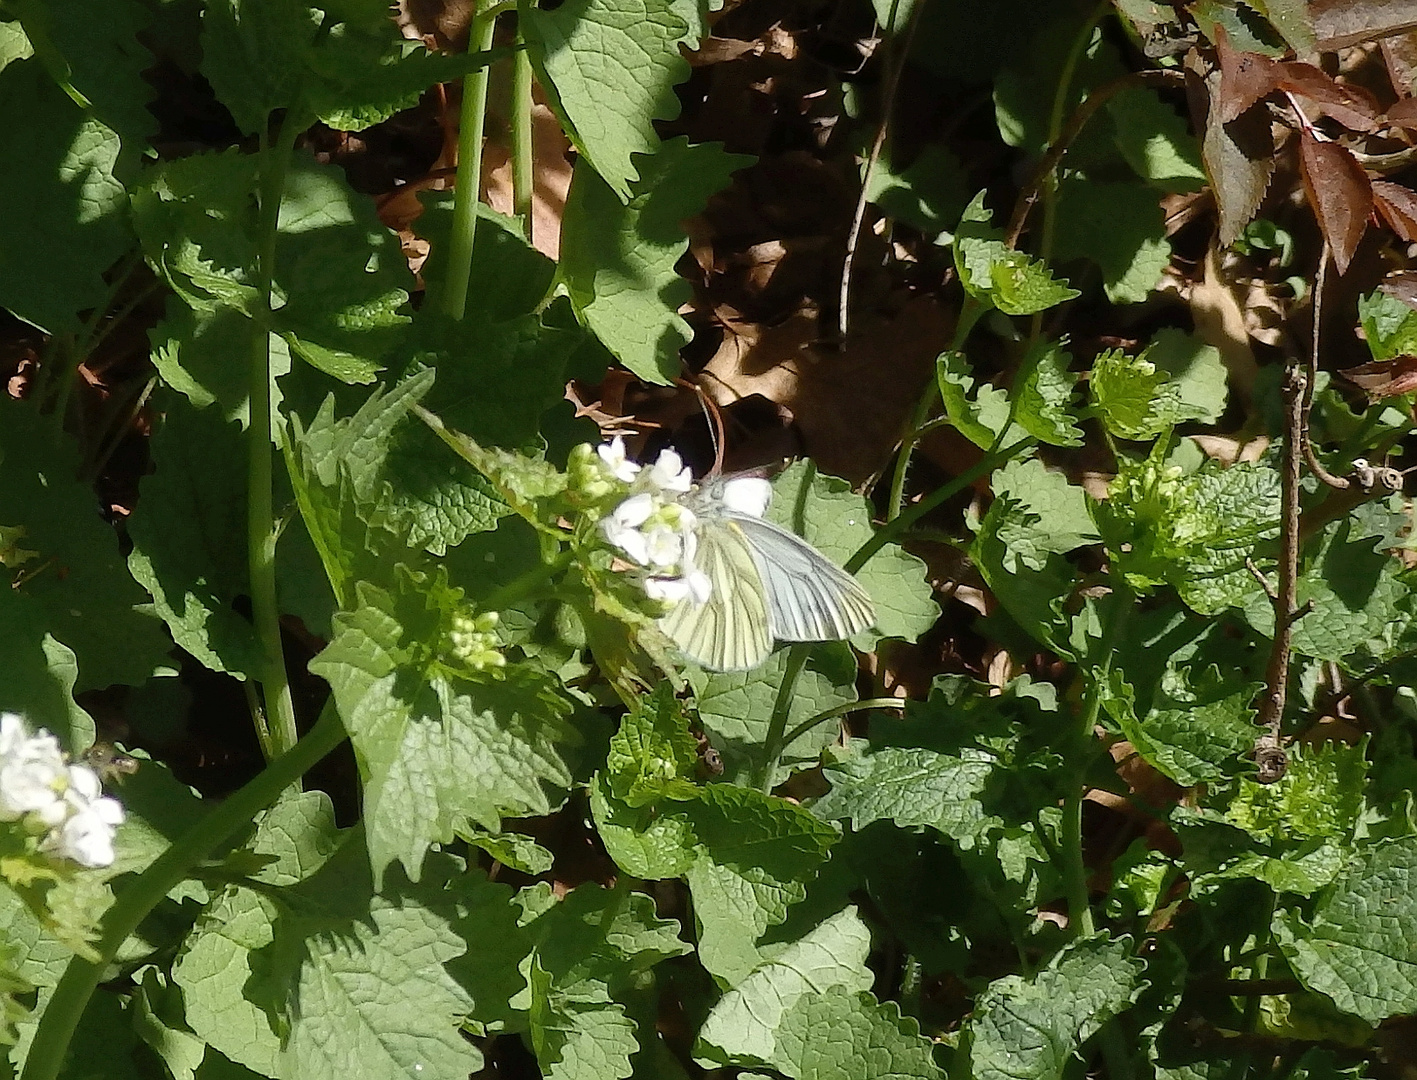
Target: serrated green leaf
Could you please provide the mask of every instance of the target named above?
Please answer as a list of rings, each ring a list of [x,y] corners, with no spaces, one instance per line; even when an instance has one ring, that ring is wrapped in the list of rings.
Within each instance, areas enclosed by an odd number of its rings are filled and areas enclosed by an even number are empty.
[[[8,399],[0,403],[0,526],[23,529],[20,546],[35,554],[12,570],[4,568],[5,584],[0,610],[10,609],[4,621],[34,629],[6,640],[39,642],[46,633],[71,652],[77,663],[75,690],[82,691],[122,683],[136,686],[166,666],[170,642],[145,593],[129,572],[120,553],[118,536],[102,517],[94,490],[77,479],[80,464],[76,445],[50,417],[41,416],[31,403]],[[7,680],[48,682],[36,669],[23,675],[17,658],[6,661]],[[60,729],[64,711],[34,716],[36,722]],[[17,699],[8,707],[20,710],[33,702]]]
[[[1101,538],[1094,524],[1083,489],[1069,484],[1063,473],[1050,470],[1037,458],[1014,458],[994,473],[991,482],[997,496],[1007,499],[1021,511],[1012,513],[999,522],[998,536],[1020,560],[1034,570],[1042,570],[1049,553],[1065,554],[1081,546],[1098,542]]]
[[[1137,303],[1144,300],[1158,282],[1170,259],[1170,245],[1165,236],[1164,219],[1155,192],[1135,184],[1105,183],[1089,179],[1066,179],[1060,186],[1055,256],[1061,261],[1086,257],[1101,269],[1105,294],[1112,303]]]
[[[1297,911],[1283,908],[1274,914],[1273,930],[1290,966],[1306,988],[1329,997],[1342,1010],[1374,1023],[1392,1016],[1417,1011],[1417,838],[1368,845],[1351,856],[1342,876],[1320,896],[1311,918],[1304,920]]]
[[[699,959],[710,972],[733,986],[754,969],[762,958],[754,944],[767,928],[785,921],[790,906],[806,897],[806,882],[816,872],[837,832],[800,807],[751,789],[716,783],[705,788],[700,801],[682,804],[702,850],[687,875],[699,929]]]
[[[1010,422],[1010,405],[1007,392],[988,384],[981,384],[971,400],[970,393],[974,389],[975,381],[966,357],[960,352],[945,352],[938,357],[936,363],[936,379],[942,402],[950,422],[960,433],[983,449],[991,449],[999,440],[999,435]]]
[[[149,445],[155,469],[141,481],[139,503],[127,524],[134,545],[127,562],[135,578],[147,588],[176,642],[208,668],[250,678],[263,664],[253,625],[233,607],[236,597],[249,595],[246,542],[246,464],[241,431],[214,410],[198,411],[180,399],[174,400]]]
[[[1151,440],[1177,423],[1181,413],[1178,389],[1156,365],[1142,356],[1134,357],[1116,349],[1104,351],[1094,359],[1089,387],[1094,403],[1108,429],[1122,439]]]
[[[1227,819],[1250,834],[1270,838],[1345,838],[1351,836],[1360,816],[1368,770],[1364,745],[1353,746],[1327,741],[1317,746],[1310,744],[1296,745],[1290,752],[1287,773],[1273,784],[1261,784],[1244,778],[1225,811]]]
[[[699,21],[697,8],[665,0],[571,0],[552,11],[527,10],[528,49],[542,85],[553,92],[553,104],[574,144],[620,202],[630,202],[637,177],[640,190],[646,192],[644,162],[634,162],[634,155],[656,153],[659,143],[652,121],[673,118],[680,110],[672,87],[688,75],[688,66],[680,52],[680,44],[691,44]]]
[[[1071,564],[1058,553],[1047,553],[1039,566],[1030,565],[1004,541],[1007,535],[1023,536],[1036,534],[1037,515],[1031,514],[1017,500],[1005,495],[995,498],[985,515],[970,548],[970,555],[992,592],[1008,613],[1026,633],[1063,655],[1072,655],[1067,643],[1068,621],[1063,615],[1063,607],[1074,586],[1075,572]]]
[[[551,869],[555,859],[552,853],[528,837],[514,832],[492,833],[478,830],[464,832],[463,837],[470,845],[486,852],[498,862],[528,876],[538,876]]]
[[[781,947],[716,1003],[699,1031],[694,1049],[697,1062],[704,1066],[769,1064],[779,1057],[779,1033],[787,1015],[806,996],[840,986],[849,992],[869,990],[874,977],[866,965],[871,939],[870,931],[852,906],[830,917],[800,938]]]
[[[1224,411],[1228,400],[1227,374],[1218,348],[1205,343],[1199,336],[1173,328],[1164,328],[1156,333],[1143,353],[1144,358],[1166,375],[1174,387],[1182,418],[1208,424],[1217,423]]]
[[[854,1080],[862,1075],[864,1066],[869,1075],[914,1080],[941,1080],[945,1074],[933,1061],[933,1042],[921,1035],[916,1019],[902,1016],[895,1002],[880,1002],[868,991],[853,992],[841,985],[803,996],[787,1014],[780,1026],[777,1053],[771,1065],[790,1077],[817,1080]]]
[[[530,972],[531,1002],[529,1011],[532,1042],[543,1077],[547,1080],[623,1080],[631,1075],[630,1057],[638,1051],[637,1025],[626,1014],[624,1005],[611,999],[605,988],[592,984],[579,986],[572,992],[557,990],[550,977],[534,959]]]
[[[358,608],[335,617],[336,637],[309,668],[329,681],[362,767],[369,852],[378,878],[391,860],[399,859],[415,880],[429,844],[447,841],[468,822],[498,832],[502,818],[548,813],[553,808],[546,787],[565,789],[572,779],[563,752],[581,741],[568,721],[573,706],[552,684],[530,671],[509,670],[506,678],[476,681],[460,676],[456,667],[446,666],[431,643],[445,642],[457,598],[444,595],[436,582],[409,578],[397,595],[361,582],[357,588]]]
[[[982,1080],[1057,1080],[1075,1051],[1104,1024],[1134,1001],[1142,989],[1140,977],[1145,963],[1131,955],[1131,940],[1092,938],[1076,942],[1054,956],[1048,967],[1029,979],[1011,975],[994,981],[976,1002],[974,1016],[969,1026],[972,1037],[970,1060],[972,1075]]]
[[[950,228],[958,219],[969,199],[966,176],[960,161],[952,151],[939,144],[931,144],[924,149],[906,169],[895,172],[884,154],[872,171],[866,197],[893,219],[909,224],[927,236],[934,236]]]
[[[1329,524],[1323,531],[1317,550],[1307,557],[1296,585],[1296,601],[1305,613],[1293,624],[1291,647],[1296,653],[1340,662],[1365,642],[1383,637],[1385,630],[1398,620],[1412,588],[1398,561],[1385,552],[1375,551],[1363,528],[1351,516]],[[1273,609],[1266,615],[1253,599],[1248,599],[1244,609],[1246,619],[1262,634],[1273,635]]]
[[[1010,315],[1027,315],[1042,311],[1080,295],[1063,281],[1054,278],[1046,266],[1004,245],[1002,232],[992,227],[991,216],[984,203],[984,193],[980,191],[966,209],[954,237],[954,259],[961,282],[970,295]]]
[[[1242,755],[1252,750],[1257,734],[1252,705],[1257,686],[1237,680],[1223,680],[1213,672],[1198,674],[1185,667],[1168,669],[1149,700],[1149,707],[1139,711],[1123,671],[1112,671],[1103,704],[1138,753],[1166,776],[1185,786],[1222,778],[1234,772]]]
[[[652,155],[639,159],[640,179],[620,193],[584,161],[577,164],[564,214],[559,272],[580,319],[618,360],[640,378],[653,383],[670,384],[681,372],[678,349],[690,339],[689,329],[677,309],[691,294],[691,286],[674,271],[689,242],[680,222],[701,210],[710,195],[728,184],[731,174],[751,163],[749,156],[725,153],[719,144],[691,145],[683,138],[660,144]],[[558,18],[579,4],[569,3],[551,14],[537,13],[543,19]]]
[[[597,775],[590,787],[590,804],[598,835],[609,856],[626,873],[641,879],[656,880],[679,878],[686,874],[696,858],[696,838],[691,821],[682,808],[672,804],[661,809],[648,811],[631,807],[615,798],[604,775]]]
[[[621,720],[619,728],[611,739],[605,766],[610,786],[616,797],[631,807],[640,807],[665,798],[697,798],[698,787],[690,781],[697,763],[697,747],[682,706],[670,685],[665,683],[643,698]]]
[[[1077,426],[1073,406],[1073,396],[1079,377],[1068,369],[1072,358],[1062,347],[1062,343],[1040,338],[1030,350],[1023,363],[1019,379],[1014,386],[1014,422],[1030,435],[1042,442],[1060,446],[1078,446],[1082,444],[1082,430]]]
[[[980,799],[999,765],[995,756],[979,748],[966,748],[954,756],[922,748],[885,747],[831,761],[823,772],[833,789],[810,806],[813,813],[825,820],[848,818],[858,832],[877,820],[890,820],[902,828],[929,827],[968,848],[996,821],[987,814]]]
[[[533,247],[524,236],[518,222],[479,202],[476,208],[477,224],[463,322],[476,329],[486,322],[499,322],[534,313],[548,294],[556,273],[556,263]],[[455,198],[452,192],[427,192],[422,194],[423,212],[412,225],[416,234],[430,242],[430,253],[421,273],[427,283],[419,320],[429,313],[442,310],[442,290],[445,284]]]
[[[725,781],[747,782],[760,762],[773,711],[791,650],[778,650],[761,666],[746,672],[710,673],[691,668],[688,676],[695,695],[700,723],[706,736],[723,760]],[[815,650],[816,663],[809,663],[798,676],[785,724],[788,730],[825,710],[857,700],[854,664],[831,664],[831,655],[839,646]],[[823,747],[836,739],[836,725],[824,723],[800,736],[782,751],[776,783],[793,768],[816,762]]]
[[[52,81],[38,58],[10,62],[0,72],[0,113],[8,118],[0,134],[0,159],[8,163],[0,178],[0,198],[8,206],[25,210],[5,214],[0,225],[0,306],[50,333],[76,332],[81,327],[76,313],[102,304],[109,292],[102,276],[133,242],[124,216],[128,200],[124,186],[114,174],[121,148],[119,135],[90,113],[80,108]],[[35,253],[44,252],[45,273],[35,273]]]
[[[1417,353],[1417,311],[1381,289],[1358,298],[1358,313],[1365,340],[1375,360],[1385,360],[1396,356]]]

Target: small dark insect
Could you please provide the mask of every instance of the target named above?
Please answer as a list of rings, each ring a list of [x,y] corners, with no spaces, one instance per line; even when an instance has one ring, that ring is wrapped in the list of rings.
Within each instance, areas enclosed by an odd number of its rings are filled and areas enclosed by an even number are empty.
[[[100,741],[94,744],[80,756],[80,761],[94,769],[104,784],[108,785],[121,782],[123,778],[136,774],[141,763],[137,759],[125,753],[112,743]]]

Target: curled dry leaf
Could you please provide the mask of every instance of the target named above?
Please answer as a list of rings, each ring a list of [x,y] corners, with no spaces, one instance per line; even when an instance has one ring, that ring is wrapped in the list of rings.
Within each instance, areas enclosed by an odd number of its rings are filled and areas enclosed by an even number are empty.
[[[1404,186],[1385,181],[1372,181],[1372,188],[1375,207],[1382,217],[1398,236],[1409,242],[1417,241],[1417,193]]]
[[[1340,371],[1345,378],[1362,388],[1372,401],[1413,392],[1417,387],[1417,356],[1403,355],[1384,360],[1375,361]]]
[[[1332,252],[1335,264],[1340,274],[1345,273],[1364,231],[1373,208],[1372,185],[1362,167],[1348,150],[1331,141],[1321,141],[1307,128],[1301,130],[1300,154],[1301,174],[1307,197]]]
[[[1317,51],[1330,52],[1365,42],[1377,40],[1417,28],[1417,0],[1309,0],[1309,13],[1313,21]]]
[[[1313,65],[1291,61],[1274,64],[1277,88],[1301,96],[1313,104],[1317,109],[1351,130],[1360,131],[1372,131],[1378,126],[1381,109],[1372,94],[1361,86],[1337,82],[1334,78]]]
[[[1388,276],[1380,285],[1380,290],[1384,293],[1417,310],[1417,271],[1398,271]]]

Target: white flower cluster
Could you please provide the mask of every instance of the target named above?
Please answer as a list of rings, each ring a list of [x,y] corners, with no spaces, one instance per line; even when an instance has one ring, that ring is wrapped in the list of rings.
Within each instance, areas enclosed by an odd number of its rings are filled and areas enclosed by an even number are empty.
[[[613,477],[630,486],[630,493],[601,523],[602,534],[632,562],[646,571],[642,583],[648,596],[673,604],[687,599],[698,605],[708,601],[712,583],[695,565],[699,519],[679,498],[694,489],[692,474],[675,450],[662,450],[654,464],[645,468],[627,459],[623,439],[617,436],[613,441],[597,448],[602,467]]]
[[[116,826],[124,820],[123,808],[117,800],[103,796],[101,782],[95,770],[84,764],[67,764],[55,738],[43,729],[32,737],[22,717],[7,712],[0,715],[0,821],[23,821],[32,834],[44,833],[39,849],[91,869],[111,865],[115,857],[113,842]]]
[[[500,614],[495,611],[487,611],[474,616],[460,613],[453,617],[449,638],[453,654],[472,669],[480,671],[490,668],[506,667],[506,658],[498,649],[499,641],[495,630],[500,621]]]

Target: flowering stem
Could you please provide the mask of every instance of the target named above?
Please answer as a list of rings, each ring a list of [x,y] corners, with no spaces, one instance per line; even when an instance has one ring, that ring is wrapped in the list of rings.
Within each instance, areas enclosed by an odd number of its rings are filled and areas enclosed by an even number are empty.
[[[280,125],[273,142],[263,135],[260,162],[260,195],[258,283],[260,301],[252,329],[249,383],[247,542],[253,620],[262,655],[261,680],[265,707],[265,726],[257,721],[258,734],[266,732],[260,743],[268,761],[289,750],[298,739],[294,710],[283,654],[276,591],[275,558],[278,534],[273,515],[270,338],[272,289],[279,211],[286,172],[298,127],[288,119]]]
[[[250,824],[257,813],[273,803],[282,792],[336,747],[346,736],[333,702],[327,704],[315,726],[288,752],[270,763],[263,772],[211,811],[124,888],[104,917],[96,962],[76,956],[71,959],[44,1012],[27,1058],[21,1080],[54,1080],[61,1069],[69,1043],[93,991],[122,946],[150,911],[220,844]]]

